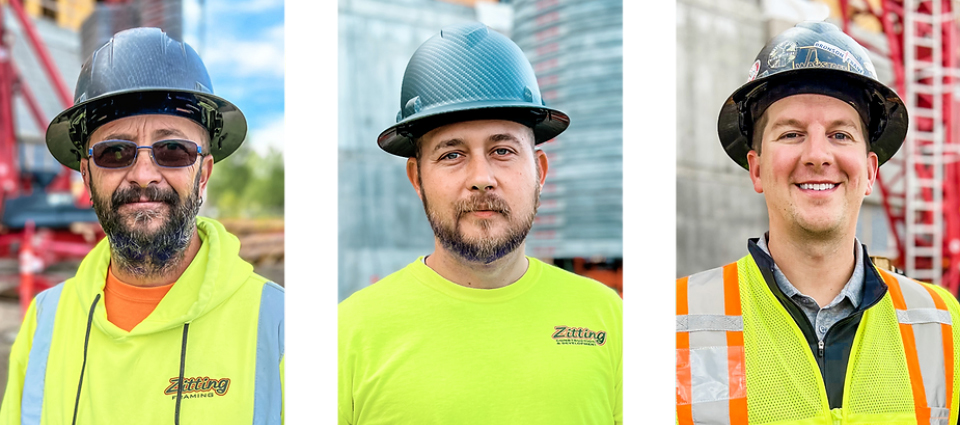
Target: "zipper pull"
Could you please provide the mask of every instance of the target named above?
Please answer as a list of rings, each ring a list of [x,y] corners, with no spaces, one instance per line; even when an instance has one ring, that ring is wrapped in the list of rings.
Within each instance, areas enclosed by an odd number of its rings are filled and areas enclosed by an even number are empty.
[[[818,343],[818,353],[821,358],[824,356],[824,343],[821,339]]]

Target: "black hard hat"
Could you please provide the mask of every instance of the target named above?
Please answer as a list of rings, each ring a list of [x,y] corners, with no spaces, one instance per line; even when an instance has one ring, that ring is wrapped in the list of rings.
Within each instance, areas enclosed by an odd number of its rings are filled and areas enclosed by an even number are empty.
[[[84,62],[78,79],[73,106],[65,110],[53,119],[46,132],[46,144],[57,161],[77,171],[88,138],[98,127],[110,121],[129,116],[148,114],[163,114],[179,116],[193,120],[209,131],[211,154],[216,162],[237,150],[245,138],[247,127],[245,117],[235,105],[213,94],[210,78],[198,54],[188,44],[172,39],[158,28],[135,28],[119,32]]]
[[[744,168],[749,168],[746,157],[751,148],[753,127],[756,119],[773,103],[780,99],[797,94],[819,94],[835,97],[853,106],[867,126],[865,136],[871,141],[871,150],[877,154],[879,164],[883,164],[897,152],[904,141],[908,124],[907,110],[902,100],[893,90],[878,81],[875,69],[865,49],[834,25],[824,22],[803,22],[773,38],[760,52],[749,73],[748,82],[735,91],[725,102],[719,115],[718,130],[721,143],[727,154]]]
[[[565,130],[569,124],[569,117],[558,109],[545,107],[533,69],[521,50],[513,41],[479,23],[468,23],[447,27],[421,45],[410,59],[404,74],[401,93],[401,109],[397,116],[397,123],[382,132],[378,138],[378,145],[388,153],[405,157],[416,156],[414,139],[433,129],[450,123],[480,119],[501,119],[517,121],[531,127],[537,144],[549,140]]]

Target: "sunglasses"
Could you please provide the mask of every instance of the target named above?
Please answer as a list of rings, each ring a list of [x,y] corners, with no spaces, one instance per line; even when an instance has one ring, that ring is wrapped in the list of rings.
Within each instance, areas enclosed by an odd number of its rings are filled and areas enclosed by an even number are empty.
[[[99,168],[118,169],[131,166],[136,160],[140,149],[150,149],[152,158],[157,166],[168,168],[177,168],[189,166],[195,163],[198,156],[205,156],[200,146],[189,140],[172,139],[158,141],[149,146],[140,146],[132,141],[122,140],[108,140],[99,142],[88,148],[88,155]]]

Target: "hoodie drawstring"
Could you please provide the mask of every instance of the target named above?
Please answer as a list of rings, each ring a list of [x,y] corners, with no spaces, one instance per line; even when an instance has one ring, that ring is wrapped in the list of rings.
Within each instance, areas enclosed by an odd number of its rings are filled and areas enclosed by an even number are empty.
[[[181,350],[179,373],[179,377],[175,413],[175,425],[179,425],[179,421],[181,401],[184,383],[184,371],[186,351],[188,331],[189,323],[184,323],[183,330],[183,334]]]
[[[80,377],[79,379],[72,424],[76,424],[79,403],[87,358],[87,354],[90,332],[95,308],[100,298],[100,294],[97,294],[91,306],[89,311],[84,343],[83,360]]]

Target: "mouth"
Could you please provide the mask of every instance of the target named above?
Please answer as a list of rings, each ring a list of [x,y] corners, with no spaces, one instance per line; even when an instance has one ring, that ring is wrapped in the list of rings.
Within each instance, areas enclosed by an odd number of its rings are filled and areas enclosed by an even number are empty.
[[[469,211],[468,213],[481,218],[488,218],[492,217],[496,214],[499,214],[499,212],[491,210],[477,210],[473,211]]]
[[[830,191],[834,189],[839,186],[839,184],[833,183],[803,183],[795,185],[802,190],[806,191],[823,192]]]

